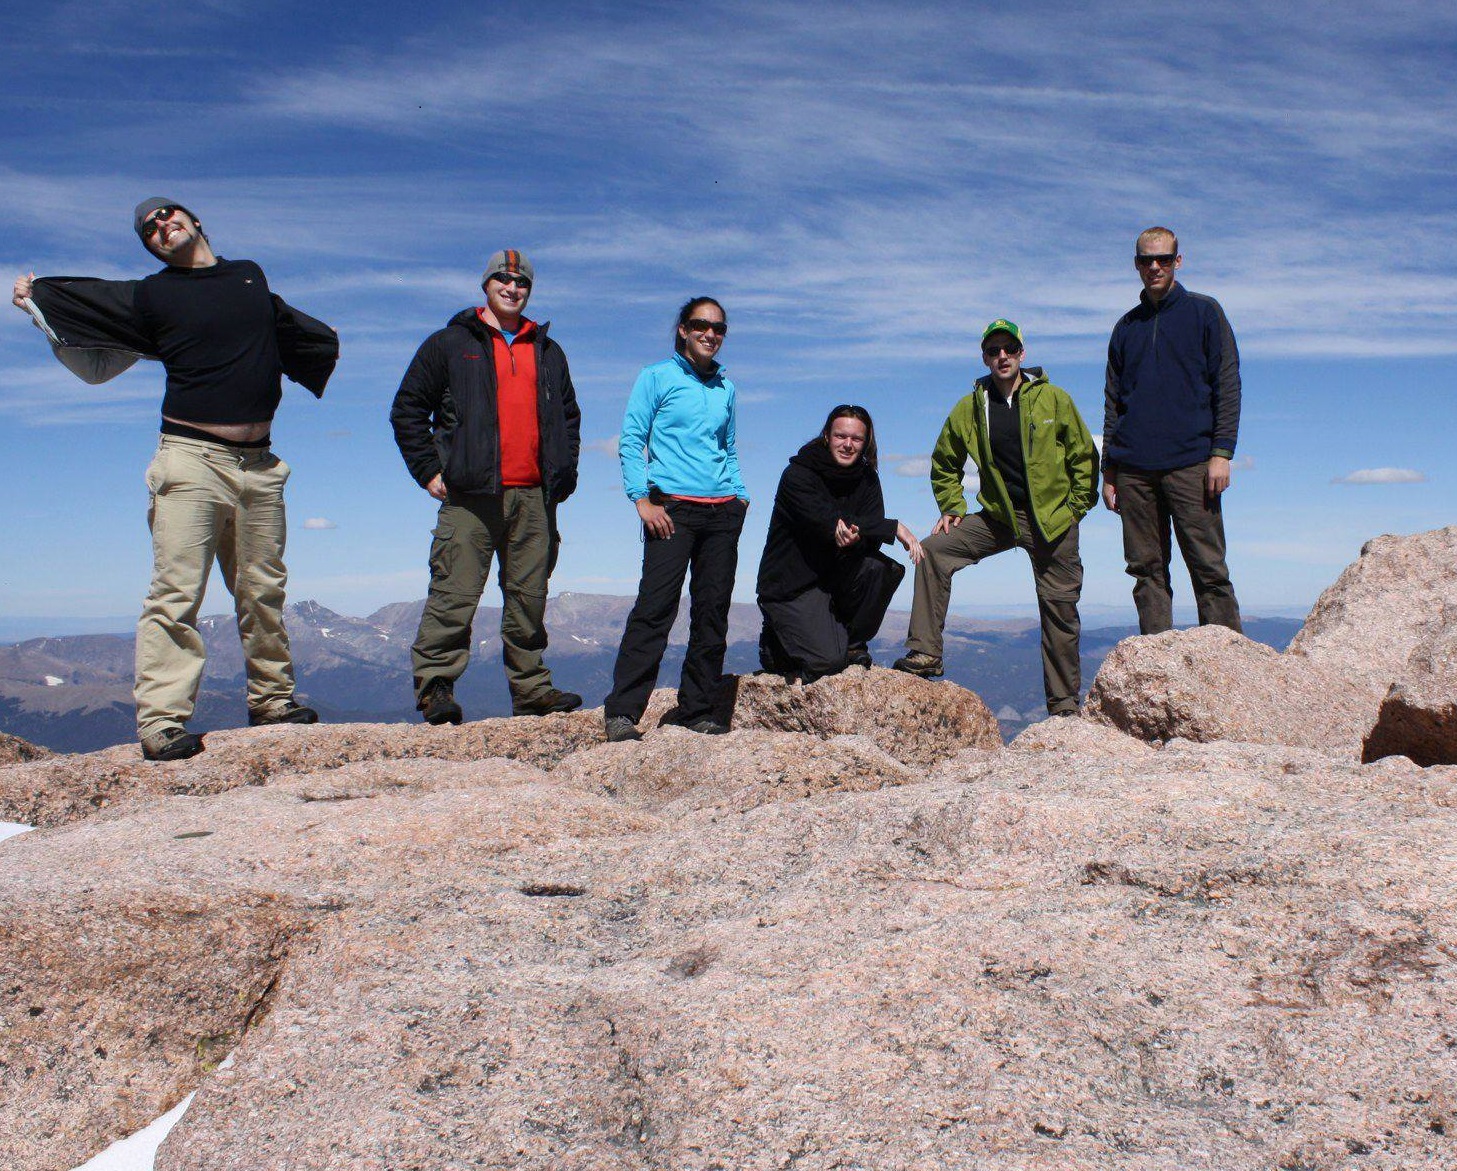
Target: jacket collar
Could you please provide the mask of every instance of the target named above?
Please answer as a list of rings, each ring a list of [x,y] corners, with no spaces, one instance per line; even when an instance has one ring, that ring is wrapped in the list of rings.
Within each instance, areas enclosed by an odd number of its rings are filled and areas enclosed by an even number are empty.
[[[1175,280],[1171,286],[1169,291],[1161,301],[1155,304],[1148,295],[1147,290],[1142,290],[1140,294],[1140,300],[1143,305],[1153,311],[1157,311],[1183,298],[1186,294],[1181,284]]]
[[[697,380],[708,386],[723,379],[724,366],[715,361],[709,375],[705,378],[692,363],[681,354],[675,351],[673,357],[681,369]]]
[[[1022,368],[1023,381],[1015,393],[1022,394],[1030,392],[1035,388],[1047,383],[1048,379],[1042,367],[1038,366]],[[995,390],[989,373],[976,380],[975,387],[980,390],[989,400]]]
[[[489,340],[490,330],[479,318],[477,308],[473,307],[461,310],[452,316],[447,326],[459,326],[466,329],[482,340]],[[533,326],[537,342],[545,341],[551,322],[539,323],[525,319]]]

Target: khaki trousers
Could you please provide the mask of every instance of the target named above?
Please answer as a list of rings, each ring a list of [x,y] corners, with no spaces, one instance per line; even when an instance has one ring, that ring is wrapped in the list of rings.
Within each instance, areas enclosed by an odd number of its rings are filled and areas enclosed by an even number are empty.
[[[295,682],[283,617],[287,573],[283,562],[286,534],[283,490],[291,469],[267,448],[248,448],[164,435],[146,474],[154,560],[151,585],[137,629],[135,697],[139,735],[144,737],[168,727],[184,726],[193,714],[205,660],[205,646],[196,625],[215,558],[233,598],[247,675],[248,708],[260,714],[293,698]]]
[[[968,565],[1016,546],[1024,549],[1032,561],[1041,627],[1041,652],[1047,708],[1052,713],[1077,710],[1080,690],[1080,619],[1077,608],[1083,577],[1076,523],[1056,541],[1046,543],[1021,509],[1015,511],[1020,536],[984,512],[966,516],[960,525],[922,541],[924,557],[915,574],[912,615],[906,645],[908,649],[941,658],[953,574]]]
[[[1202,462],[1185,468],[1153,472],[1120,467],[1115,474],[1118,509],[1122,525],[1127,573],[1134,578],[1133,596],[1139,617],[1141,635],[1159,633],[1172,629],[1171,527],[1190,575],[1200,625],[1220,624],[1238,632],[1242,630],[1239,608],[1226,563],[1226,545],[1220,498],[1206,499],[1207,464]]]
[[[501,625],[502,655],[514,707],[529,705],[551,689],[551,675],[542,658],[548,642],[544,621],[548,581],[553,559],[553,527],[542,487],[507,488],[500,494],[453,495],[440,507],[430,554],[431,583],[412,652],[412,665],[417,703],[433,679],[457,680],[468,666],[473,619],[487,580],[493,555],[499,560],[498,578],[503,600]]]

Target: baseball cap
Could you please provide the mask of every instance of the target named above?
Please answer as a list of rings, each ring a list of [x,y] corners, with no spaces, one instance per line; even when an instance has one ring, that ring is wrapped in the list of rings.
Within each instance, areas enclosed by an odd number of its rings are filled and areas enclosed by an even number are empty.
[[[1015,339],[1019,345],[1025,344],[1023,336],[1019,326],[1012,321],[1002,318],[998,318],[990,323],[983,331],[981,338],[982,342],[993,333],[1002,332],[1007,333]]]

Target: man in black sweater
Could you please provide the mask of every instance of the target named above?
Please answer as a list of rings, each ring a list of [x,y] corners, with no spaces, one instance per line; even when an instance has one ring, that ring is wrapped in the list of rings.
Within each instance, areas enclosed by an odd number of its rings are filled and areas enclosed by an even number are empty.
[[[1172,230],[1152,226],[1137,237],[1135,264],[1144,288],[1139,304],[1119,319],[1110,338],[1106,379],[1103,459],[1105,506],[1121,516],[1127,573],[1135,579],[1133,594],[1142,634],[1158,633],[1172,628],[1171,525],[1189,572],[1201,625],[1217,624],[1241,631],[1239,608],[1227,566],[1221,499],[1229,484],[1242,404],[1238,348],[1221,306],[1211,297],[1186,291],[1173,277],[1183,262]]]
[[[155,569],[137,632],[135,697],[142,754],[150,761],[179,760],[203,751],[203,739],[185,728],[194,711],[206,654],[197,621],[214,558],[233,596],[248,678],[249,721],[255,725],[316,722],[318,713],[296,702],[293,668],[283,618],[286,579],[283,490],[290,468],[270,450],[271,421],[281,398],[283,373],[320,396],[337,360],[338,340],[331,328],[294,310],[272,294],[257,263],[216,257],[196,215],[175,201],[153,197],[135,208],[134,227],[145,247],[168,267],[139,281],[17,277],[12,300],[45,332],[61,362],[88,382],[106,381],[144,356],[162,361],[167,374],[159,447],[146,475]]]

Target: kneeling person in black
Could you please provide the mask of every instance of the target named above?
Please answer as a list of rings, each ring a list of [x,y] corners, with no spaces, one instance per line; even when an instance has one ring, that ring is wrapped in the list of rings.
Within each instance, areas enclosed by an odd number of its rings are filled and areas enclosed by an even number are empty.
[[[759,653],[766,671],[798,676],[806,681],[844,670],[848,664],[872,665],[866,645],[876,633],[905,570],[881,551],[879,546],[898,539],[916,564],[921,559],[920,543],[905,525],[885,517],[872,419],[863,407],[842,404],[831,411],[820,434],[792,457],[779,483],[758,578],[758,601],[765,620]]]

